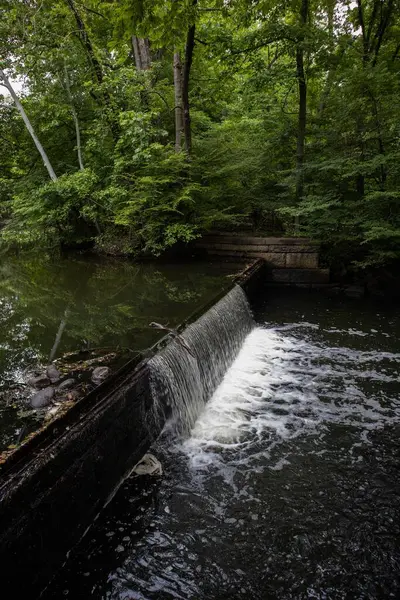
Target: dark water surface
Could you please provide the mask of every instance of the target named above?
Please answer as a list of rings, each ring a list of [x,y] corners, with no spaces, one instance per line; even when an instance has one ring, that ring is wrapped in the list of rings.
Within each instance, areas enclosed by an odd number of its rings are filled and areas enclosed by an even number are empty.
[[[243,599],[371,599],[400,597],[400,379],[399,315],[397,309],[319,295],[271,290],[255,309],[258,326],[248,336],[235,363],[199,417],[189,437],[182,440],[161,440],[153,450],[165,467],[162,478],[128,478],[75,551],[44,597],[52,598],[228,600]]]
[[[137,351],[145,349],[157,341],[162,333],[147,326],[154,321],[174,327],[193,312],[230,284],[229,273],[235,272],[235,266],[197,263],[171,265],[158,263],[136,264],[127,260],[108,259],[79,255],[74,257],[49,259],[44,257],[1,257],[0,270],[0,450],[15,442],[24,423],[33,420],[26,398],[35,393],[26,386],[29,370],[40,364],[46,365],[50,358],[55,359],[70,351],[97,350],[101,353],[116,352],[121,362],[128,360]]]

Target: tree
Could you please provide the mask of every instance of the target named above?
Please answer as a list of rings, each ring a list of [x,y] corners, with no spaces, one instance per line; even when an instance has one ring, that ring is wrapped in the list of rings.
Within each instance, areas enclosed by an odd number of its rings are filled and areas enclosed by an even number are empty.
[[[298,83],[299,97],[298,120],[297,148],[296,161],[296,167],[297,171],[296,180],[296,197],[297,203],[301,201],[303,194],[303,170],[305,151],[306,130],[307,116],[307,86],[304,65],[304,53],[305,29],[307,24],[309,5],[308,0],[301,0],[300,13],[300,32],[298,44],[296,50],[296,67]]]
[[[106,251],[159,254],[176,242],[185,242],[212,228],[250,226],[264,231],[303,235],[327,242],[331,259],[362,264],[389,264],[399,256],[399,155],[398,128],[399,112],[400,20],[399,0],[359,0],[353,5],[344,0],[236,0],[145,0],[119,2],[62,0],[21,2],[10,0],[12,10],[1,12],[0,27],[5,69],[11,78],[23,76],[27,85],[22,104],[49,156],[58,180],[50,181],[37,155],[31,152],[31,139],[5,98],[0,99],[4,143],[0,148],[0,207],[3,224],[1,239],[10,243],[54,244],[95,243]]]
[[[184,131],[183,106],[182,79],[182,66],[180,52],[176,51],[174,54],[174,98],[175,106],[174,104],[175,120],[175,148],[177,152],[180,152],[182,148],[182,139]]]
[[[36,134],[34,129],[26,113],[13,88],[9,80],[4,71],[0,67],[0,79],[3,83],[4,87],[8,90],[23,120],[28,131],[34,142],[36,147],[40,154],[50,177],[53,181],[57,181],[57,177],[46,153]]]

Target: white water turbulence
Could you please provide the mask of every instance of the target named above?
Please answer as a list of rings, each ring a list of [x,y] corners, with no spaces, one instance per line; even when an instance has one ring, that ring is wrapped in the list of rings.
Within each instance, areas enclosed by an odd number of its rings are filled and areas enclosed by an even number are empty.
[[[174,433],[188,433],[208,400],[212,395],[239,352],[244,340],[254,326],[252,316],[245,292],[237,285],[197,320],[187,327],[179,339],[171,341],[166,347],[149,361],[152,391],[156,409],[162,405],[170,407],[171,414],[165,429]]]
[[[399,480],[400,444],[399,318],[397,313],[379,315],[375,306],[291,291],[266,297],[255,310],[256,320],[264,326],[254,324],[243,292],[236,288],[187,330],[183,338],[193,349],[195,358],[177,343],[170,344],[153,363],[154,392],[161,391],[173,412],[167,434],[160,437],[151,451],[162,464],[163,476],[128,478],[93,527],[88,542],[79,551],[64,580],[45,599],[53,600],[68,592],[68,598],[91,598],[95,600],[306,600],[356,600],[400,598],[400,484]],[[181,414],[183,426],[176,428]]]
[[[192,468],[203,470],[211,466],[235,466],[255,464],[261,459],[267,459],[270,469],[282,468],[287,462],[280,452],[276,464],[273,459],[274,450],[283,443],[304,435],[316,436],[321,440],[332,424],[349,426],[359,434],[354,446],[367,442],[369,431],[400,422],[400,400],[390,395],[374,395],[375,386],[395,384],[400,381],[397,369],[400,359],[400,353],[364,351],[332,347],[292,335],[290,330],[295,331],[297,325],[272,328],[256,327],[246,338],[239,354],[192,429],[190,437],[183,442],[182,448],[189,457]]]

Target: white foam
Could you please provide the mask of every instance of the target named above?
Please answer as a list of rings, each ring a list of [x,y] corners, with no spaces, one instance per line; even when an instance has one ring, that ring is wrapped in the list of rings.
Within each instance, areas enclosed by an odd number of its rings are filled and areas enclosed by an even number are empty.
[[[327,423],[341,423],[350,424],[365,430],[381,427],[388,422],[400,421],[400,402],[392,398],[378,399],[363,389],[366,380],[386,382],[398,381],[398,377],[382,372],[382,361],[400,362],[400,354],[355,351],[347,348],[331,348],[291,336],[285,328],[272,329],[257,327],[247,337],[237,358],[193,427],[190,438],[183,442],[182,448],[189,455],[192,468],[202,468],[210,464],[223,461],[222,456],[233,449],[236,462],[240,460],[241,452],[251,446],[253,456],[256,451],[255,443],[261,440],[264,454],[266,447],[270,449],[278,443],[305,433],[320,432]]]

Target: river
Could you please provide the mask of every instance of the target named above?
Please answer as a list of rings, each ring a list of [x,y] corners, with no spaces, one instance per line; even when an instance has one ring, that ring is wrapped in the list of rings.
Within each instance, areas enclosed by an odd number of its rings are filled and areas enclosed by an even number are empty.
[[[76,353],[75,359],[91,359],[92,355],[115,354],[114,369],[140,351],[155,343],[162,333],[149,327],[149,323],[153,321],[174,327],[231,283],[229,276],[238,266],[197,262],[176,264],[150,263],[139,264],[125,260],[102,258],[85,254],[65,258],[42,256],[2,256],[0,267],[0,451],[15,444],[24,435],[40,426],[44,417],[43,411],[30,410],[29,399],[36,391],[26,385],[31,370],[37,367],[43,371],[49,360],[57,360],[68,352]],[[90,385],[84,389],[90,392]]]
[[[400,439],[400,319],[397,309],[367,301],[330,297],[315,292],[268,290],[254,306],[256,326],[246,338],[238,356],[219,387],[199,415],[188,436],[161,438],[152,450],[164,466],[162,477],[129,477],[83,539],[43,597],[47,600],[66,597],[111,600],[181,600],[350,599],[398,598],[400,594],[400,488],[399,481]]]

